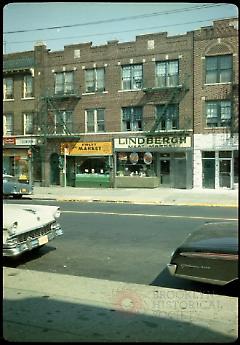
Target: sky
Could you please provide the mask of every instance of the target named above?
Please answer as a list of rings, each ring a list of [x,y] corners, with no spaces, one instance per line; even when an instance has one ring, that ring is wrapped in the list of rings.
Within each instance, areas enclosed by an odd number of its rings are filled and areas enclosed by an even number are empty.
[[[107,44],[107,41],[114,40],[121,42],[126,42],[135,41],[137,35],[160,32],[168,32],[169,36],[173,35],[184,34],[189,31],[198,29],[200,27],[212,25],[213,20],[234,17],[238,17],[238,7],[233,3],[175,2],[64,2],[26,2],[16,3],[12,2],[4,6],[3,11],[3,54],[33,50],[36,42],[44,42],[51,51],[55,51],[64,50],[64,46],[72,44],[91,42],[93,46],[97,46]]]

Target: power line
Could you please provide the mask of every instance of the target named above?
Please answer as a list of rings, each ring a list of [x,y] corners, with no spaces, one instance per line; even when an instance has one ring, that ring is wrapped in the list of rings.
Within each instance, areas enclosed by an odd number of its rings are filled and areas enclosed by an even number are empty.
[[[179,26],[184,25],[197,23],[211,21],[218,20],[222,20],[226,18],[210,18],[205,20],[193,21],[189,22],[177,23],[165,25],[156,26],[144,28],[137,28],[128,30],[118,31],[112,32],[114,31],[103,33],[98,33],[81,35],[75,36],[56,38],[52,38],[44,39],[47,41],[63,40],[68,39],[73,39],[82,37],[101,36],[111,34],[116,34],[130,32],[141,30],[148,30],[160,28],[164,27]],[[36,40],[36,38],[35,40],[21,41],[10,41],[6,42],[4,43],[13,44],[29,43],[37,41]]]
[[[214,7],[223,6],[224,4],[219,3],[221,4],[201,5],[193,6],[180,9],[174,9],[176,10],[158,12],[147,14],[138,15],[134,16],[117,18],[113,19],[103,20],[93,22],[89,22],[78,24],[66,25],[50,27],[42,28],[30,29],[26,30],[8,31],[2,33],[4,34],[12,34],[37,31],[49,30],[53,30],[66,28],[70,28],[79,26],[83,26],[94,25],[113,22],[130,20],[143,18],[157,16],[165,14],[179,13],[180,12],[189,11],[198,9]]]

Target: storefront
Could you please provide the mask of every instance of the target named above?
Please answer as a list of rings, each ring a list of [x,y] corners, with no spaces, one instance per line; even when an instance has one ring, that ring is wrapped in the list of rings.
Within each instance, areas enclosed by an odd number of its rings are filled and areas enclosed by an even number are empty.
[[[62,161],[61,168],[61,185],[66,185],[78,187],[112,187],[112,142],[95,142],[67,142],[61,144],[61,157]]]
[[[161,187],[184,188],[192,188],[192,137],[188,134],[174,134],[168,135],[167,134],[152,137],[148,136],[129,137],[125,137],[114,139],[115,174],[114,183],[114,187],[137,188],[150,188]]]
[[[234,189],[238,188],[238,168],[239,164],[238,157],[238,135],[233,136],[225,133],[219,134],[215,134],[195,135],[194,138],[194,187],[217,189],[219,188]]]
[[[39,168],[34,163],[36,155],[39,157],[37,143],[37,138],[29,138],[7,137],[3,137],[3,172],[17,177],[20,180],[33,183],[38,174]]]

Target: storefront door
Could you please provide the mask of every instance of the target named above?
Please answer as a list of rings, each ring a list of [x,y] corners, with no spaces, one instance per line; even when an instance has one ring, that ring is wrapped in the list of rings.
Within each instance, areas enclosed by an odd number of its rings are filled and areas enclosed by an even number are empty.
[[[59,155],[57,153],[53,153],[51,156],[50,160],[51,172],[51,178],[50,183],[53,185],[59,185],[60,183],[60,177],[59,160]]]
[[[203,188],[215,188],[215,160],[213,159],[204,159],[203,162]]]
[[[165,160],[160,160],[160,184],[164,186],[170,186],[170,159],[163,159]]]
[[[220,187],[231,188],[231,160],[229,160],[223,159],[219,161],[219,185]]]

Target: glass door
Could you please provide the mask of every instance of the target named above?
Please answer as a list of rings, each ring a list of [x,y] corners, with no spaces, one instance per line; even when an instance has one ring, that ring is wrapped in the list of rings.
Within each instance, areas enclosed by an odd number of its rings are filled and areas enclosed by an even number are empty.
[[[224,188],[231,188],[231,160],[229,160],[223,159],[219,161],[219,186]]]
[[[170,185],[170,159],[162,160],[160,160],[160,181],[161,185]]]

